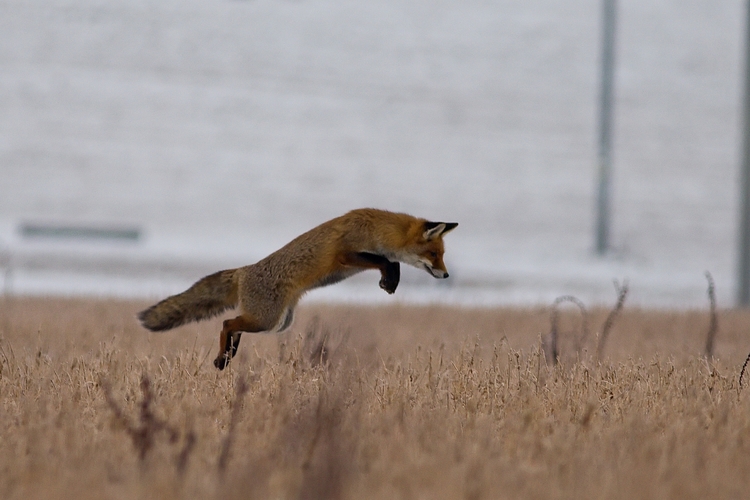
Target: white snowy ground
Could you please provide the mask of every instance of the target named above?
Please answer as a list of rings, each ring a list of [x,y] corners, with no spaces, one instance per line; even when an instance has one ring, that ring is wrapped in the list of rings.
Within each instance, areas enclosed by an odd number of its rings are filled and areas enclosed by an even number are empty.
[[[393,298],[378,289],[374,272],[310,294],[308,300],[431,301],[477,304],[545,304],[562,294],[575,294],[587,302],[609,304],[616,299],[612,279],[630,281],[629,303],[653,307],[706,307],[706,269],[714,273],[720,305],[734,302],[744,1],[736,0],[635,0],[619,3],[615,122],[613,252],[604,259],[593,256],[596,116],[601,0],[439,0],[381,0],[370,2],[319,0],[0,0],[0,249],[9,265],[4,288],[14,293],[155,296],[178,291],[211,270],[253,262],[314,225],[356,207],[373,206],[461,224],[446,240],[449,282],[437,282],[418,270],[402,270],[402,284]],[[144,238],[133,243],[48,241],[24,238],[17,229],[25,222],[135,226],[144,230]]]

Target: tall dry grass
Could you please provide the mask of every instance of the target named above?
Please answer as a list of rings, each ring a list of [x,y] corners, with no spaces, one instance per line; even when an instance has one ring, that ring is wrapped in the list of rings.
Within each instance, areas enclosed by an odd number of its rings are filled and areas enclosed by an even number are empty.
[[[401,307],[310,306],[302,309],[291,332],[279,336],[245,335],[238,356],[224,373],[216,371],[210,362],[217,348],[218,320],[159,334],[146,333],[133,319],[143,303],[50,299],[6,299],[0,306],[0,498],[470,498],[746,498],[750,489],[750,388],[740,389],[737,378],[750,346],[750,313],[720,310],[721,328],[715,335],[713,360],[702,357],[711,321],[707,311],[665,312],[623,309],[612,326],[604,353],[596,360],[596,335],[610,311],[589,311],[590,337],[580,340],[581,317],[576,309],[561,307],[557,321],[559,364],[547,365],[541,342],[550,332],[550,309],[463,309],[440,307]]]

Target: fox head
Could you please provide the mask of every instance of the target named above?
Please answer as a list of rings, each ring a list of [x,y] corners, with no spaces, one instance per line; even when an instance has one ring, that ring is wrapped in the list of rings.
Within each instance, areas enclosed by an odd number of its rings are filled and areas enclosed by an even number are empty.
[[[444,250],[443,235],[457,227],[458,223],[435,222],[425,221],[423,224],[422,232],[409,259],[406,263],[425,270],[434,277],[441,279],[448,278],[449,274],[443,260]]]

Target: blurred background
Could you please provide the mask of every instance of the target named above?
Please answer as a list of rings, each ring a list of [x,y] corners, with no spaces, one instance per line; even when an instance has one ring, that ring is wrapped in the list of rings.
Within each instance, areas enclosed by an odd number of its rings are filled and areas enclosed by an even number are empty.
[[[437,282],[418,269],[402,269],[402,285],[393,298],[378,289],[375,272],[309,294],[311,300],[435,301],[468,304],[545,304],[562,294],[573,294],[590,303],[612,304],[616,298],[613,279],[630,282],[628,303],[652,307],[707,307],[705,270],[714,274],[720,306],[734,303],[736,280],[744,2],[737,0],[634,0],[618,5],[614,109],[611,250],[604,258],[594,253],[597,123],[602,23],[601,0],[469,0],[352,2],[329,0],[0,0],[0,265],[5,293],[154,297],[179,291],[208,272],[255,262],[309,228],[354,208],[372,206],[461,224],[446,240],[449,280]]]

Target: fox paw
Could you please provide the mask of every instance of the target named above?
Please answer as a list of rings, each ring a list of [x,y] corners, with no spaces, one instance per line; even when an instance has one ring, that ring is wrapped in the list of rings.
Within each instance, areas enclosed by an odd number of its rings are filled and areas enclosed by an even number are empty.
[[[390,279],[382,278],[379,283],[380,288],[384,290],[389,294],[393,294],[396,290],[396,289],[400,281]]]
[[[220,370],[222,370],[228,365],[230,360],[230,356],[228,352],[224,353],[222,353],[215,359],[213,363],[216,368]]]

